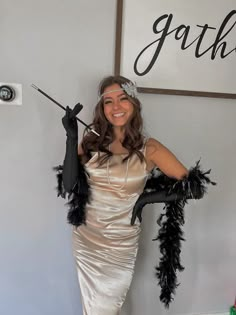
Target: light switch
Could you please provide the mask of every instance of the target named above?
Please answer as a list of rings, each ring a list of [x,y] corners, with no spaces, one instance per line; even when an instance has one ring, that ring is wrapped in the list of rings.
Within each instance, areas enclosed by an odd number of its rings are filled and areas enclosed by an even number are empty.
[[[8,105],[6,106],[15,105],[22,105],[22,84],[14,83],[10,83],[0,82],[0,105]]]

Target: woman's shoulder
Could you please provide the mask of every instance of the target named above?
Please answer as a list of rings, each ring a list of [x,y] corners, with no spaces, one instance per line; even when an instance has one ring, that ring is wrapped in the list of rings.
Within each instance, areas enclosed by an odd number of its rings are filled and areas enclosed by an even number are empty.
[[[145,142],[145,157],[147,165],[147,170],[150,171],[156,166],[152,160],[152,156],[159,150],[161,150],[162,145],[159,141],[155,139],[150,137],[151,138],[147,138]]]

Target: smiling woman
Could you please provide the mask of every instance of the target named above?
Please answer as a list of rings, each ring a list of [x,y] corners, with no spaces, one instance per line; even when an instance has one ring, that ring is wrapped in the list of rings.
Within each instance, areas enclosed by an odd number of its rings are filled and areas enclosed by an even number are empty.
[[[121,308],[132,280],[138,248],[138,244],[141,227],[141,209],[148,201],[147,194],[142,198],[145,185],[149,183],[147,179],[149,171],[157,166],[168,176],[180,182],[176,187],[190,187],[190,182],[185,183],[188,171],[171,152],[155,139],[145,139],[142,130],[141,105],[137,97],[134,84],[129,80],[120,76],[111,76],[106,78],[101,82],[99,90],[99,100],[95,108],[92,126],[99,133],[100,137],[88,131],[84,136],[78,152],[77,121],[74,114],[76,110],[67,109],[67,113],[63,119],[63,124],[67,132],[67,144],[62,176],[66,181],[65,190],[69,194],[70,206],[68,221],[74,225],[73,232],[73,250],[81,289],[84,315],[118,315]],[[167,306],[171,300],[176,285],[175,271],[172,266],[180,269],[178,244],[171,249],[171,256],[174,261],[167,260],[165,266],[171,266],[171,283],[164,281],[164,285],[172,290],[163,299]],[[160,200],[158,194],[152,194],[151,202],[163,202],[171,197],[162,193]],[[175,192],[174,199],[183,198],[183,193],[178,196]],[[171,226],[178,224],[178,219],[174,218]],[[179,232],[175,240],[180,241],[181,233]],[[59,185],[61,194],[63,195],[63,185]],[[203,194],[201,188],[195,198]],[[166,287],[162,287],[163,291],[166,292]],[[153,189],[153,183],[149,188]],[[193,196],[191,191],[187,191]],[[177,213],[175,208],[173,213]],[[176,256],[172,254],[176,252]]]
[[[99,101],[95,108],[94,119],[91,125],[100,135],[100,137],[93,137],[92,133],[87,133],[83,139],[80,152],[86,161],[91,158],[91,152],[94,151],[100,153],[104,153],[101,161],[105,161],[114,153],[128,153],[127,159],[132,155],[136,153],[143,162],[144,157],[140,152],[144,144],[144,137],[142,133],[143,123],[141,115],[141,104],[137,97],[136,87],[131,81],[121,76],[109,76],[100,82],[99,91]],[[111,152],[109,149],[109,145],[112,150]]]

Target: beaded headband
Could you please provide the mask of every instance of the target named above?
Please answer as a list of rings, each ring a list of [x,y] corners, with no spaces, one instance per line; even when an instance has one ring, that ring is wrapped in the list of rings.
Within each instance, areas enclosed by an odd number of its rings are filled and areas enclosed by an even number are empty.
[[[128,82],[129,83],[125,83],[121,84],[121,88],[117,89],[102,93],[99,98],[100,100],[104,95],[114,92],[121,91],[125,91],[127,95],[131,96],[129,97],[137,98],[137,88],[136,83]]]

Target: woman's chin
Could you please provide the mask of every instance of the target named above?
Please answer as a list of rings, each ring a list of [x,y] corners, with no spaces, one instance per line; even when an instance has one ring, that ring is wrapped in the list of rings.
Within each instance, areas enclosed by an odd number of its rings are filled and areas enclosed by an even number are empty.
[[[124,123],[120,122],[121,123],[115,122],[116,123],[113,122],[112,124],[114,128],[121,128],[126,126],[127,124],[127,122],[122,122]]]

